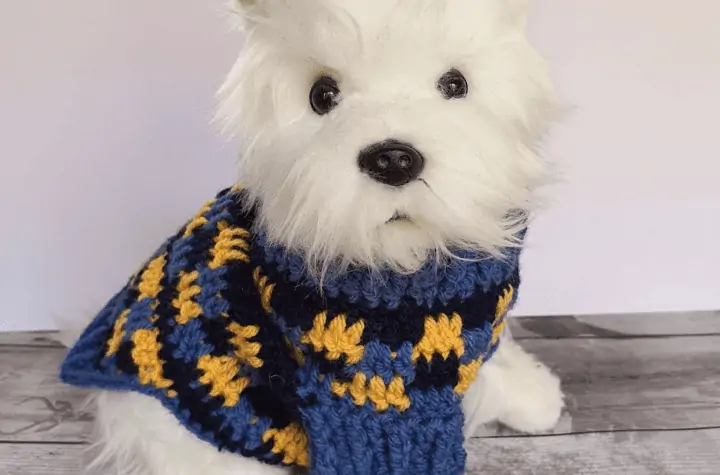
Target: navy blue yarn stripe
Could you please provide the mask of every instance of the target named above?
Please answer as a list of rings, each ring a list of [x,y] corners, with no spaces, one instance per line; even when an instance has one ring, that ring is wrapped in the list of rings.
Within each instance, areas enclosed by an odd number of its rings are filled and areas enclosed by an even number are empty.
[[[436,306],[430,309],[423,308],[409,301],[404,301],[402,306],[393,310],[384,308],[366,309],[352,305],[344,298],[333,299],[322,296],[317,292],[288,281],[285,275],[270,265],[266,265],[263,269],[275,286],[272,303],[274,310],[285,319],[289,327],[300,327],[304,332],[312,328],[314,318],[319,313],[329,308],[330,315],[345,314],[350,325],[361,319],[365,321],[365,330],[363,334],[363,343],[378,339],[396,351],[403,341],[412,341],[416,344],[423,335],[425,318],[441,311],[446,314],[458,313],[463,316],[463,327],[467,329],[482,328],[488,323],[493,321],[498,300],[511,285],[515,288],[519,287],[520,277],[517,269],[509,280],[501,284],[492,286],[487,292],[477,292],[465,300],[455,299],[446,306]],[[263,250],[254,248],[254,256]]]
[[[252,275],[252,267],[238,261],[231,261],[228,265],[226,280],[229,286],[221,293],[229,304],[229,319],[244,326],[255,325],[260,327],[260,332],[254,340],[262,344],[258,357],[263,360],[263,366],[254,372],[260,383],[249,388],[242,394],[251,401],[257,415],[271,418],[274,428],[283,428],[292,422],[299,420],[298,406],[303,403],[294,392],[293,379],[298,364],[291,357],[288,349],[285,345],[282,333],[273,325],[268,324],[268,317],[260,305],[260,299]],[[244,202],[237,200],[229,205],[229,210],[234,220],[232,224],[247,229],[253,224],[243,213]]]
[[[412,275],[401,275],[388,271],[370,273],[360,268],[352,268],[342,275],[337,275],[331,270],[325,278],[321,294],[331,299],[346,300],[352,305],[365,308],[385,307],[391,309],[401,306],[404,300],[410,300],[426,311],[432,311],[434,307],[447,305],[454,300],[466,298],[478,290],[485,291],[508,280],[518,266],[520,248],[508,248],[504,259],[497,259],[484,255],[467,251],[456,251],[457,256],[467,260],[454,260],[444,263],[431,262]],[[296,286],[300,294],[304,288],[315,292],[319,287],[319,283],[313,275],[309,274],[302,257],[273,245],[269,245],[264,235],[261,233],[254,238],[261,252],[255,256],[259,262],[264,262],[271,267],[276,267],[285,275],[287,280]],[[524,237],[524,232],[520,232],[518,237],[521,241]]]
[[[175,329],[176,324],[172,318],[160,318],[157,323],[160,333],[160,339],[163,345],[159,357],[165,362],[163,368],[166,377],[174,382],[172,387],[178,394],[180,408],[190,411],[190,420],[201,425],[204,432],[211,434],[217,447],[249,457],[257,457],[270,463],[277,464],[281,462],[282,456],[271,453],[272,443],[266,443],[255,449],[248,449],[241,440],[234,440],[232,428],[226,426],[224,418],[221,414],[223,399],[219,397],[210,397],[208,386],[195,384],[201,375],[196,368],[196,361],[191,367],[173,357],[177,347],[169,338]],[[202,226],[194,231],[193,252],[186,255],[186,260],[183,270],[189,272],[208,261],[217,231],[215,226]],[[164,308],[158,307],[157,311],[158,315],[172,316],[175,310],[169,307],[176,294],[176,287],[164,286],[158,301]],[[225,218],[230,226],[236,225],[232,216],[228,214]],[[229,351],[229,347],[213,349],[215,355],[223,350]],[[203,331],[207,332],[208,328],[204,324]],[[167,282],[167,272],[163,280]],[[229,265],[236,265],[234,261]]]

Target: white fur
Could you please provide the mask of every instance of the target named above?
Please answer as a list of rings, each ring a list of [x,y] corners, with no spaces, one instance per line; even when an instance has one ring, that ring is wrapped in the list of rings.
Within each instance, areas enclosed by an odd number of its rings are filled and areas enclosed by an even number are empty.
[[[523,223],[507,216],[510,210],[534,210],[536,187],[547,178],[547,167],[535,148],[553,112],[553,95],[545,64],[524,38],[527,0],[241,0],[239,19],[248,36],[239,59],[222,88],[219,117],[228,131],[239,139],[241,151],[241,179],[260,206],[259,219],[272,240],[303,253],[319,272],[333,262],[408,270],[458,247],[501,255]],[[156,401],[140,394],[102,392],[97,395],[100,455],[99,463],[122,475],[236,475],[266,475],[287,471],[215,450],[189,433]],[[495,356],[481,367],[478,379],[465,397],[466,434],[473,434],[481,424],[497,420],[519,431],[538,432],[554,427],[564,403],[558,378],[505,335]],[[356,159],[361,148],[388,139],[396,139],[414,145],[427,158],[422,180],[397,189],[374,182],[359,171]],[[326,116],[315,115],[308,104],[310,87],[320,74],[331,74],[342,89],[340,105]],[[470,83],[466,99],[446,100],[436,90],[436,80],[451,67],[460,70]],[[411,222],[386,223],[397,212],[410,216]]]
[[[261,205],[261,221],[272,239],[304,253],[320,271],[333,261],[412,270],[432,254],[449,252],[448,247],[458,246],[500,254],[521,225],[517,218],[507,218],[509,210],[534,208],[534,189],[547,178],[547,167],[535,150],[552,112],[553,96],[545,64],[524,36],[524,0],[363,0],[267,0],[251,2],[251,18],[245,22],[249,38],[221,90],[220,116],[227,131],[240,139],[242,180]],[[359,150],[386,139],[396,139],[413,145],[427,158],[423,179],[396,190],[375,182],[359,172],[357,164]],[[342,91],[340,106],[325,116],[317,116],[307,104],[312,83],[323,73],[336,78]],[[470,83],[467,99],[446,101],[436,90],[437,79],[452,67],[461,71]],[[412,223],[386,223],[397,211],[410,216]]]
[[[244,459],[228,452],[221,452],[212,446],[198,439],[178,423],[175,417],[164,408],[159,401],[141,394],[117,392],[100,392],[96,397],[98,425],[97,443],[101,451],[90,469],[106,475],[264,475],[287,474],[289,470],[264,464],[254,459]]]
[[[546,431],[554,427],[560,418],[564,405],[564,398],[561,390],[559,378],[548,368],[522,349],[512,338],[509,332],[505,332],[494,356],[482,366],[477,379],[470,387],[463,400],[463,408],[465,415],[465,432],[467,438],[478,433],[481,426],[491,422],[497,421],[517,431],[528,433],[538,433]]]

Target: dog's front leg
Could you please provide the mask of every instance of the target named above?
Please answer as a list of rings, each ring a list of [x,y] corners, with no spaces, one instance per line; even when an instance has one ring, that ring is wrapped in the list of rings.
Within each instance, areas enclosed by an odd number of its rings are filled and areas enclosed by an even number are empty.
[[[560,418],[564,405],[564,400],[559,379],[550,369],[520,347],[505,330],[495,355],[481,367],[477,379],[470,387],[463,400],[463,408],[465,415],[465,434],[468,438],[477,432],[479,427],[490,422],[497,421],[515,430],[526,433],[536,433],[548,431],[556,425]]]

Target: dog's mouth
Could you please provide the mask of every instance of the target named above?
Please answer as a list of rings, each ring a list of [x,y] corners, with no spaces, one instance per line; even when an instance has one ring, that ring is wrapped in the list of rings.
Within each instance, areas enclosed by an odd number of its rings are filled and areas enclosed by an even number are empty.
[[[387,219],[386,224],[401,222],[404,222],[411,223],[412,221],[409,216],[403,213],[397,212],[395,212],[393,216],[388,220]]]

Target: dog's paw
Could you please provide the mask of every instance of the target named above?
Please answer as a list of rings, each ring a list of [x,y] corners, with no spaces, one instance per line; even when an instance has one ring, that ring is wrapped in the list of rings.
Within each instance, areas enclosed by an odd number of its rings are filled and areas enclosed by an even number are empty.
[[[504,386],[504,410],[499,418],[500,422],[514,430],[530,434],[546,432],[554,428],[560,420],[565,404],[559,378],[546,366],[536,360],[530,355],[523,352],[522,357],[515,361],[513,365],[506,367]]]

